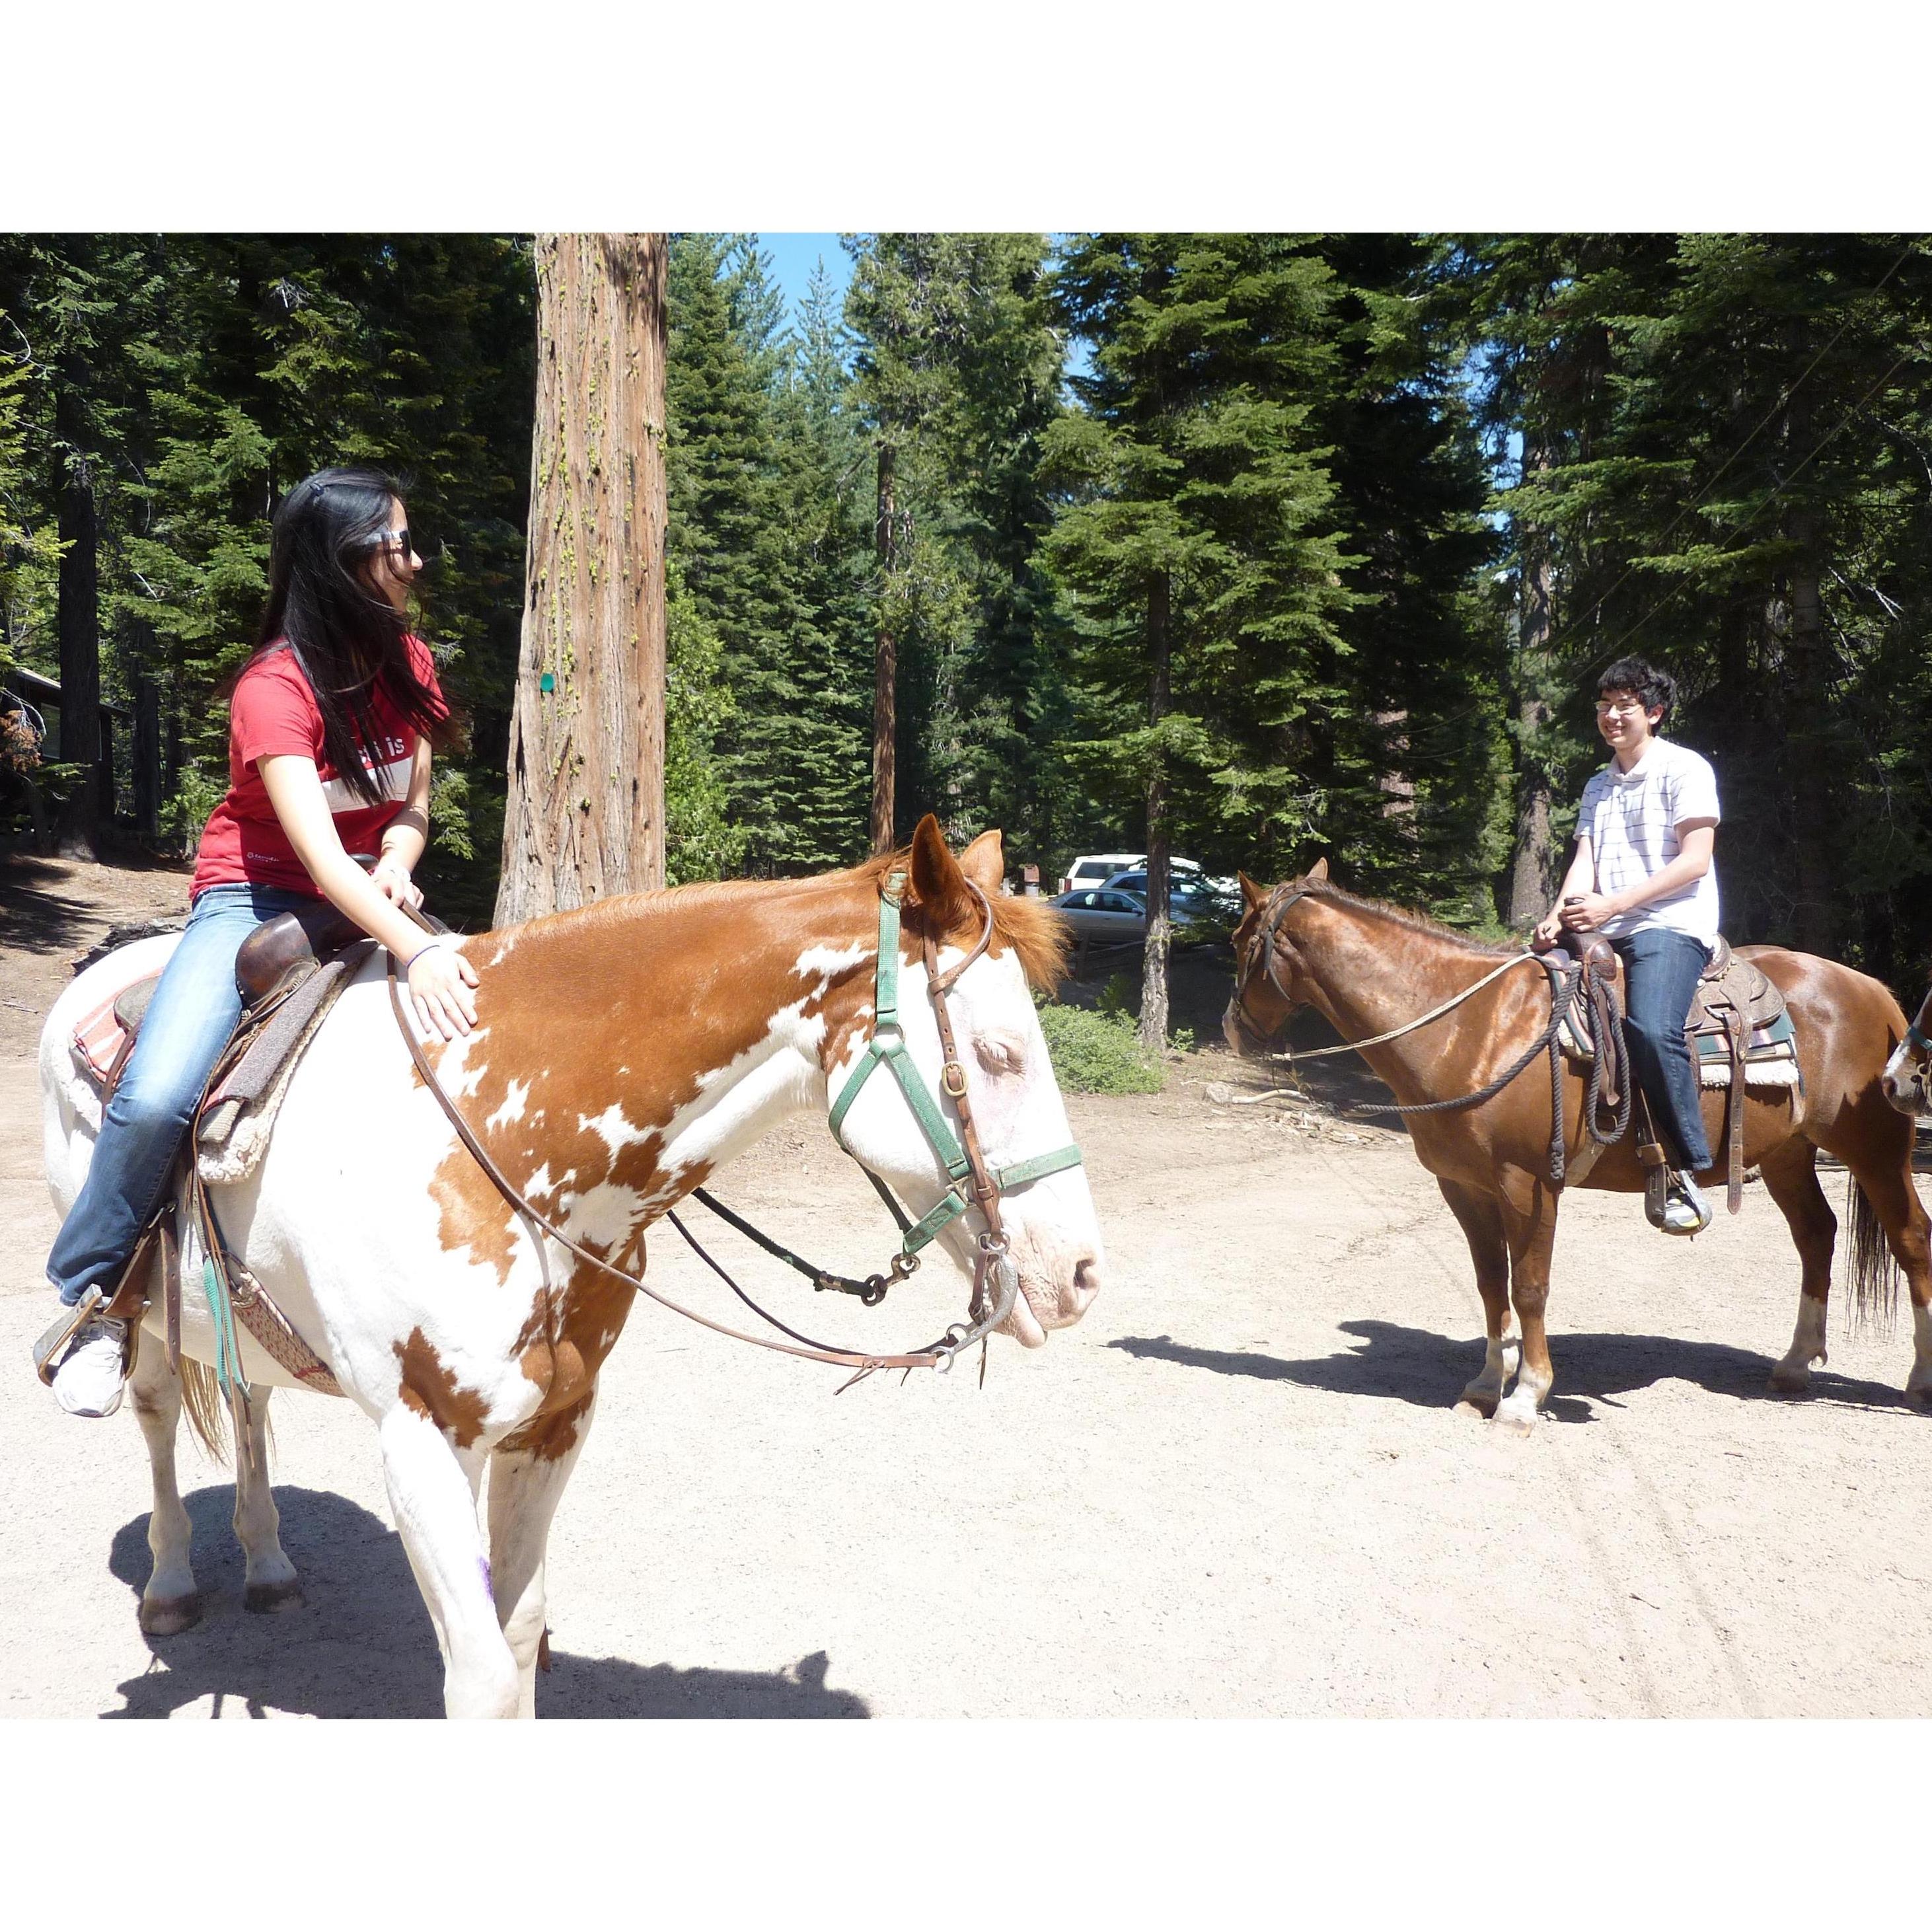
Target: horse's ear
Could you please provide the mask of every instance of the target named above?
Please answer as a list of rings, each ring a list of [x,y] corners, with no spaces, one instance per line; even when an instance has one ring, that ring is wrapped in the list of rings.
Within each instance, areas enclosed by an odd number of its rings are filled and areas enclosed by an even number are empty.
[[[914,836],[911,848],[911,883],[915,898],[931,914],[941,932],[971,922],[973,907],[964,873],[947,848],[934,816],[928,812],[920,820]]]
[[[1268,896],[1267,889],[1255,882],[1243,871],[1238,873],[1238,880],[1246,908],[1251,911],[1264,904]]]
[[[1003,836],[999,830],[989,830],[975,838],[958,857],[958,866],[964,878],[990,897],[999,892],[1004,882],[1005,866]]]
[[[1309,868],[1305,876],[1311,880],[1327,880],[1330,875],[1328,860],[1325,855],[1317,859]]]

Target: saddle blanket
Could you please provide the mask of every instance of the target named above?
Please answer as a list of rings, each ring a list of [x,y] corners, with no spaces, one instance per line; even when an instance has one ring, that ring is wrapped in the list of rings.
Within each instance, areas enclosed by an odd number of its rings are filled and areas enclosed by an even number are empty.
[[[366,943],[318,967],[286,999],[209,1098],[196,1132],[197,1152],[202,1179],[211,1184],[232,1184],[246,1178],[261,1160],[294,1069],[371,947]],[[71,1056],[91,1090],[94,1107],[88,1125],[99,1132],[99,1107],[109,1080],[140,1024],[158,976],[138,951],[126,958],[124,973],[111,981],[106,996],[76,1024],[70,1042]]]
[[[1796,1087],[1801,1084],[1793,1027],[1787,1013],[1781,1012],[1768,1022],[1754,1027],[1749,1036],[1744,1072],[1747,1085],[1757,1087]],[[1720,1089],[1730,1085],[1731,1069],[1728,1045],[1721,1030],[1691,1032],[1688,1039],[1697,1061],[1700,1085]],[[1564,1052],[1573,1061],[1586,1064],[1594,1058],[1594,1042],[1584,1036],[1577,1026],[1574,1007],[1563,1023],[1559,1038]]]

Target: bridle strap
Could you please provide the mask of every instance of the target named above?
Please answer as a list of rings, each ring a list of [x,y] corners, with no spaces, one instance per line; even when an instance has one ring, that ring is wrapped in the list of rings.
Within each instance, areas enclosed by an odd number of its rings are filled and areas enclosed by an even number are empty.
[[[979,1206],[988,1226],[979,1240],[967,1324],[955,1324],[928,1348],[896,1355],[839,1350],[800,1334],[758,1306],[668,1209],[673,1227],[748,1306],[790,1341],[782,1343],[735,1329],[685,1306],[576,1242],[540,1214],[502,1172],[440,1083],[401,1004],[398,962],[392,954],[387,967],[392,1006],[417,1072],[482,1171],[530,1229],[542,1274],[545,1326],[554,1364],[557,1351],[555,1304],[544,1238],[667,1308],[714,1331],[772,1351],[855,1369],[855,1381],[879,1369],[949,1368],[958,1353],[985,1339],[1010,1316],[1018,1297],[1018,1275],[1010,1260],[999,1204],[1001,1192],[1082,1163],[1076,1144],[992,1171],[983,1160],[945,998],[962,975],[988,950],[994,929],[991,901],[968,880],[985,916],[978,943],[947,973],[938,972],[937,941],[930,930],[923,936],[923,957],[946,1063],[941,1079],[961,1120],[961,1136],[955,1136],[907,1050],[898,1010],[901,896],[905,875],[896,869],[882,886],[872,1038],[828,1115],[835,1141],[850,1155],[840,1127],[867,1078],[880,1063],[888,1065],[950,1180],[939,1203],[918,1221],[910,1220],[884,1180],[862,1161],[859,1163],[903,1231],[900,1256],[893,1262],[892,1278],[901,1279],[917,1265],[917,1252],[972,1204]],[[706,1206],[821,1286],[854,1286],[800,1261],[698,1190]],[[884,1294],[884,1278],[874,1276],[880,1293],[863,1297],[871,1306]],[[970,1180],[972,1202],[960,1190]]]
[[[1537,955],[1527,951],[1510,956],[1480,979],[1418,1017],[1367,1038],[1280,1056],[1293,1061],[1339,1055],[1386,1043],[1415,1031],[1446,1016],[1504,974],[1525,963],[1542,964]],[[1270,908],[1260,934],[1264,946],[1264,969],[1271,983],[1286,1000],[1291,998],[1275,970],[1274,947],[1281,920],[1309,889],[1298,886],[1277,910]],[[1265,1047],[1268,1037],[1256,1032],[1241,1000],[1238,998],[1234,1005],[1237,1016],[1251,1038]],[[1276,888],[1277,895],[1289,888]]]
[[[880,1369],[950,1366],[952,1357],[970,1342],[944,1340],[924,1350],[901,1354],[862,1354],[817,1346],[776,1342],[731,1328],[686,1306],[649,1286],[640,1276],[626,1271],[580,1244],[547,1220],[504,1176],[440,1084],[401,1005],[397,962],[391,954],[387,968],[392,1006],[418,1076],[451,1122],[463,1144],[496,1190],[528,1224],[574,1256],[662,1306],[715,1332],[776,1352],[849,1367],[866,1374]],[[553,1334],[554,1318],[547,1258],[540,1240],[535,1244],[543,1274],[547,1326]]]

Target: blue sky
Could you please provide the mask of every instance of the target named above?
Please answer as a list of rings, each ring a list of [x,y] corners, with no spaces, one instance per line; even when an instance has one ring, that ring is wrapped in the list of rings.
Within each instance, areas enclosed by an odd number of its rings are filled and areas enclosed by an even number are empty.
[[[832,279],[834,288],[841,296],[849,283],[850,264],[836,233],[766,232],[759,232],[760,245],[772,257],[772,272],[795,314],[804,297],[815,266],[821,257]]]

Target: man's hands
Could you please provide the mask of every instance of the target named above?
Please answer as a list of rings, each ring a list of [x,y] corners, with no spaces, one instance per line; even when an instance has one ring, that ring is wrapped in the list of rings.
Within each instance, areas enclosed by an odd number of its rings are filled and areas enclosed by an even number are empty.
[[[1559,944],[1565,932],[1580,932],[1597,928],[1628,908],[1618,898],[1589,891],[1569,895],[1535,926],[1531,935],[1533,950],[1546,950]]]
[[[1618,897],[1588,892],[1567,898],[1556,911],[1563,928],[1574,932],[1600,928],[1607,921],[1628,909]]]

